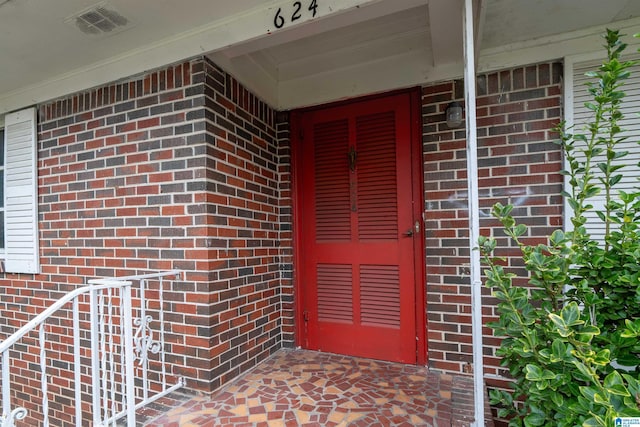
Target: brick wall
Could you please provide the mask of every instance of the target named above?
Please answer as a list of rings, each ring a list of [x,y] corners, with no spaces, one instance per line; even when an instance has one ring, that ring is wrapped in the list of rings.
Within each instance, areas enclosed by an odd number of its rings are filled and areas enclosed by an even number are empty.
[[[288,345],[292,345],[295,341],[295,310],[293,272],[293,244],[293,211],[292,188],[291,155],[290,117],[288,112],[278,112],[277,117],[277,138],[279,146],[279,154],[280,162],[279,166],[280,178],[280,234],[281,262],[282,332],[282,340]]]
[[[520,276],[519,283],[525,284],[527,275],[515,249],[504,236],[498,223],[489,216],[491,206],[496,202],[515,204],[514,215],[518,221],[529,226],[530,242],[543,238],[562,225],[561,175],[562,163],[560,150],[553,142],[555,135],[549,130],[561,120],[561,65],[557,63],[544,63],[481,75],[477,79],[477,110],[481,233],[499,238],[500,255],[508,257],[508,266]],[[462,103],[464,96],[462,80],[424,87],[422,100],[425,196],[428,336],[429,364],[436,369],[458,372],[470,370],[472,362],[468,224],[465,136],[464,126],[454,130],[448,128],[444,118],[447,105],[454,99]],[[491,376],[502,374],[498,360],[493,354],[500,341],[493,337],[490,329],[484,327],[485,373]],[[495,318],[494,300],[485,288],[483,300],[484,323]]]
[[[229,75],[202,57],[39,106],[39,209],[42,275],[3,274],[0,280],[0,330],[5,337],[65,293],[95,277],[110,277],[173,269],[183,270],[186,274],[168,290],[172,374],[186,376],[188,386],[205,391],[212,390],[262,360],[283,345],[292,344],[291,283],[291,215],[289,185],[287,117],[283,115],[277,124],[275,112]]]
[[[290,250],[290,243],[281,244],[281,209],[286,210],[281,204],[280,149],[277,141],[275,112],[245,89],[233,78],[207,61],[205,67],[207,77],[205,87],[206,103],[207,133],[215,138],[209,152],[208,208],[213,227],[210,234],[213,252],[208,254],[212,262],[213,280],[211,329],[206,335],[216,341],[208,355],[212,359],[211,387],[215,388],[258,363],[282,345],[282,325],[281,256]],[[286,224],[284,233],[288,233]]]
[[[199,58],[118,83],[84,92],[40,106],[39,137],[39,196],[42,275],[4,275],[0,280],[0,330],[5,336],[68,291],[94,277],[127,275],[170,269],[184,270],[185,276],[170,288],[170,357],[174,374],[186,376],[190,387],[209,392],[259,362],[281,346],[292,346],[295,331],[292,273],[292,224],[289,128],[289,114],[275,112],[207,59]],[[517,219],[530,226],[530,239],[538,239],[562,224],[561,157],[549,129],[561,119],[560,64],[546,63],[482,75],[478,79],[478,121],[482,233],[500,237],[502,247],[508,244],[496,222],[487,216],[492,203],[514,203]],[[427,300],[429,365],[437,370],[466,371],[471,360],[470,297],[468,270],[468,227],[464,128],[450,130],[443,121],[447,103],[464,98],[462,81],[425,86],[422,97],[427,267]],[[493,355],[498,342],[485,327],[486,374],[499,375],[498,361]],[[511,247],[502,252],[525,283],[525,272]],[[495,317],[492,298],[485,291],[485,322]]]

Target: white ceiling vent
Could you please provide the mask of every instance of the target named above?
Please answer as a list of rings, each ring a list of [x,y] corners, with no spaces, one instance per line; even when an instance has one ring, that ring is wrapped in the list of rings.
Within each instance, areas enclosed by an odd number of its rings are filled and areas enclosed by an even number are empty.
[[[85,34],[93,35],[114,34],[128,28],[129,20],[105,3],[101,3],[88,9],[86,9],[67,18],[65,22],[75,25]]]

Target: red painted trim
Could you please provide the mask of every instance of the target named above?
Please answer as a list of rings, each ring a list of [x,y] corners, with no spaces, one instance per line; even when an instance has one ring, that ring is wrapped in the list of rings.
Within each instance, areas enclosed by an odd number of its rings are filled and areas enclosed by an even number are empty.
[[[417,364],[425,365],[428,359],[427,332],[426,271],[426,251],[424,211],[425,202],[424,191],[424,168],[422,144],[422,137],[421,90],[418,86],[410,91],[411,105],[412,136],[412,151],[413,213],[415,220],[419,221],[421,225],[420,233],[414,241],[416,294],[415,298],[416,308],[416,331],[418,335],[416,343],[417,359]]]
[[[325,104],[318,105],[300,108],[301,109],[292,110],[297,113],[304,113],[316,110],[322,110],[337,107],[345,106],[354,103],[359,103],[377,99],[390,97],[396,95],[415,93],[419,94],[418,99],[420,103],[421,90],[418,86],[414,88],[406,89],[401,89],[380,93],[374,94],[332,102]],[[421,108],[421,103],[417,105]],[[419,112],[420,108],[418,108]]]

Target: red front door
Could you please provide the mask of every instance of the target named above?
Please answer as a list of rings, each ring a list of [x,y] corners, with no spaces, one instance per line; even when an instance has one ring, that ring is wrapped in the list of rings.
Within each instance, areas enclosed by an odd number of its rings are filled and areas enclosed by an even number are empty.
[[[298,231],[302,243],[299,247],[298,257],[300,269],[298,289],[301,293],[302,315],[301,344],[309,349],[409,363],[417,363],[416,280],[414,239],[419,239],[421,222],[413,212],[411,95],[406,93],[300,113],[295,124],[299,132],[297,173]]]

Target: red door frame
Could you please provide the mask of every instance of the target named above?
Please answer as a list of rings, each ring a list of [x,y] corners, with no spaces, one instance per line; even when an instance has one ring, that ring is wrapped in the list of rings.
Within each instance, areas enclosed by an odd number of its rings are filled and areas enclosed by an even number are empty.
[[[413,239],[414,243],[415,286],[416,320],[416,356],[417,364],[424,365],[427,361],[427,330],[426,307],[426,270],[424,220],[424,189],[422,151],[421,88],[414,88],[406,90],[401,90],[351,99],[292,111],[290,117],[291,143],[291,163],[293,219],[293,255],[294,267],[293,271],[295,316],[294,321],[294,327],[295,345],[304,347],[302,339],[304,333],[301,329],[304,324],[304,318],[299,280],[300,276],[299,271],[302,243],[302,228],[296,218],[302,218],[301,205],[297,200],[302,189],[297,185],[300,181],[300,173],[297,166],[302,162],[302,151],[299,147],[301,143],[300,117],[305,112],[350,104],[400,94],[410,94],[412,185],[413,202],[412,211],[413,217],[422,224],[418,238]]]

